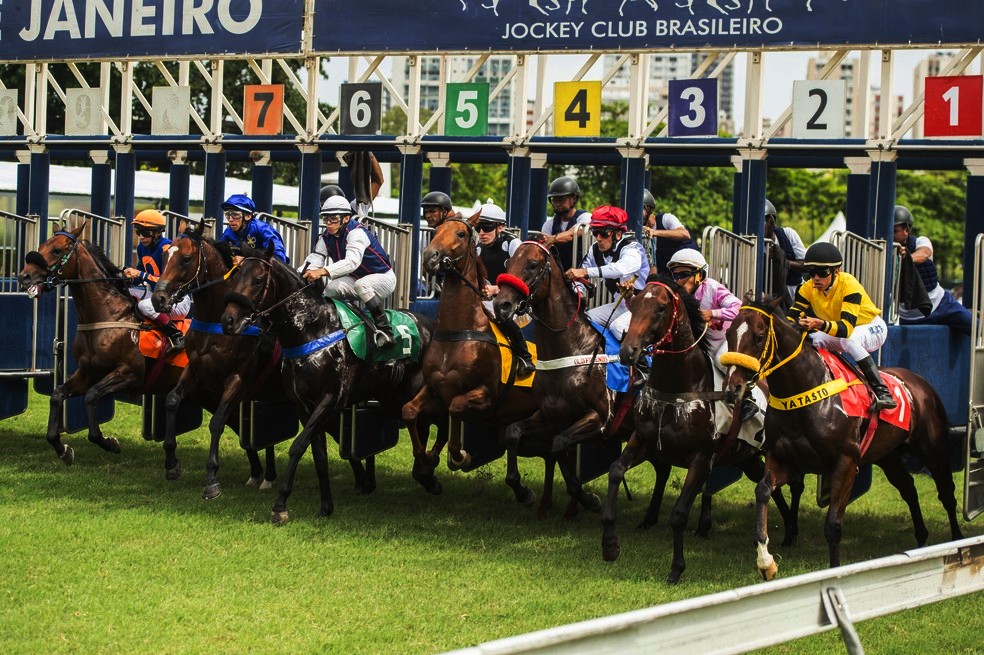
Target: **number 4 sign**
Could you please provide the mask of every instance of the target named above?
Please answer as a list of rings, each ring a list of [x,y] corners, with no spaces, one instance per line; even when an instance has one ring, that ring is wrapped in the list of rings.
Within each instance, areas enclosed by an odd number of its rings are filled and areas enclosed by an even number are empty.
[[[245,85],[244,90],[244,101],[243,132],[247,135],[276,135],[281,133],[283,128],[284,84],[272,84],[270,85]]]
[[[714,78],[685,80],[670,80],[668,87],[669,118],[668,133],[669,137],[684,136],[717,136],[718,128],[718,80]]]
[[[982,76],[949,76],[947,77],[927,77],[925,81],[925,97],[924,136],[929,137],[940,137],[981,136],[982,132]]]

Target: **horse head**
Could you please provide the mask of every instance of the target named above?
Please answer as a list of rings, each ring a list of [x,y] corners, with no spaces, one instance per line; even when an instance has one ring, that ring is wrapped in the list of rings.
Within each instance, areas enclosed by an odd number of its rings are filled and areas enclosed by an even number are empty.
[[[54,279],[66,279],[77,277],[78,267],[77,251],[79,246],[79,237],[86,226],[84,222],[70,231],[58,230],[37,249],[26,254],[24,267],[17,277],[20,287],[28,293],[29,297],[33,298],[54,287]],[[69,262],[74,262],[70,269]]]
[[[623,364],[632,365],[648,352],[684,352],[696,346],[698,341],[694,336],[695,330],[703,329],[704,323],[700,316],[697,301],[669,278],[655,275],[650,276],[644,289],[632,298],[629,305],[632,317],[623,339],[619,357]],[[661,348],[674,346],[683,350],[669,351]],[[684,344],[686,336],[691,343]]]
[[[446,270],[453,268],[459,270],[456,264],[466,258],[470,251],[474,256],[477,239],[477,233],[476,229],[480,216],[480,210],[468,219],[449,217],[441,224],[435,228],[431,241],[422,254],[421,263],[425,271],[429,274],[434,275],[442,268]]]
[[[264,252],[256,251],[247,252],[237,267],[237,274],[230,278],[230,289],[223,299],[227,306],[221,320],[222,329],[225,334],[242,334],[254,321],[259,313],[273,306],[278,295],[278,280],[286,277],[286,266],[276,258],[272,244]]]
[[[202,242],[205,224],[203,220],[194,229],[177,236],[170,246],[168,253],[168,260],[151,296],[152,304],[157,312],[170,312],[174,304],[187,294],[193,292],[208,280],[208,266],[206,262]]]
[[[786,319],[780,308],[782,297],[760,301],[754,301],[752,294],[745,294],[744,303],[726,333],[728,352],[721,354],[721,363],[728,367],[724,391],[740,397],[741,392],[766,376],[777,361],[778,341],[777,333],[798,331]]]
[[[551,253],[540,243],[532,241],[525,241],[508,260],[505,273],[495,281],[500,290],[493,303],[493,308],[497,317],[502,321],[529,310],[529,305],[546,301],[549,297],[551,285],[554,277],[558,278],[558,284],[563,284],[562,272]]]

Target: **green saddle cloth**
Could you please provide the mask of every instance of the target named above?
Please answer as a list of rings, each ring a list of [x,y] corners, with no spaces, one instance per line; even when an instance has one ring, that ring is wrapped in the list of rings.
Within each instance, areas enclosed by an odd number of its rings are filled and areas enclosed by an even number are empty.
[[[389,348],[377,349],[373,340],[373,362],[383,362],[401,359],[419,360],[421,349],[421,339],[416,322],[410,313],[394,310],[386,310],[387,317],[393,329],[395,345]],[[367,339],[374,339],[374,331],[368,331],[361,315],[354,310],[348,303],[337,299],[332,299],[339,315],[342,327],[346,332],[349,345],[357,357],[365,361],[368,348]]]

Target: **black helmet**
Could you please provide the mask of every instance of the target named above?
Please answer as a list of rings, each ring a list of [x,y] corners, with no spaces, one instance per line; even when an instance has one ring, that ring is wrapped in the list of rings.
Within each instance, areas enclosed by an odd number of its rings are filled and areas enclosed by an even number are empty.
[[[775,222],[777,213],[774,205],[767,198],[765,201],[765,207],[764,216],[766,217],[771,216]]]
[[[655,208],[656,204],[653,196],[649,189],[644,189],[643,196],[643,203],[644,207],[648,206],[649,207]]]
[[[452,202],[450,197],[446,193],[439,191],[431,191],[424,196],[421,202],[421,207],[432,206],[438,206],[442,208],[446,211],[452,211]]]
[[[820,242],[812,245],[807,249],[804,259],[804,266],[807,267],[841,266],[843,261],[842,255],[837,247],[830,243],[826,242]]]
[[[573,195],[580,198],[580,191],[577,183],[572,177],[564,176],[554,180],[550,185],[547,198],[551,198],[561,196]]]
[[[894,225],[901,225],[903,224],[912,227],[913,223],[913,217],[910,211],[907,207],[900,205],[896,205],[894,209]]]
[[[329,197],[338,196],[346,197],[343,191],[338,185],[330,184],[322,187],[320,193],[320,203],[322,206]]]

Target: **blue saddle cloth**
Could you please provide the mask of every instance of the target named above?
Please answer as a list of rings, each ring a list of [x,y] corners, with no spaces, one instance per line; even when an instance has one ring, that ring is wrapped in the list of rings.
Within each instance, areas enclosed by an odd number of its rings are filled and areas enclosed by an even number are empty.
[[[624,392],[629,391],[629,381],[630,371],[628,367],[615,360],[615,362],[609,362],[607,366],[607,384],[608,388],[615,391]],[[611,330],[593,321],[590,321],[591,326],[601,334],[605,340],[605,354],[618,356],[621,344]]]

